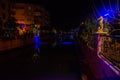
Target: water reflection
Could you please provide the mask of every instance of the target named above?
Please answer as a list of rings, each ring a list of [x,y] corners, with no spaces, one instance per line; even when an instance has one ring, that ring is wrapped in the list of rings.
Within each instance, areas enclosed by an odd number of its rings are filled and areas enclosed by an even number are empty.
[[[40,42],[39,36],[35,36],[34,39],[35,46],[34,47],[34,53],[32,57],[32,59],[34,63],[38,63],[39,58],[41,57],[39,55],[40,51],[40,47],[39,49],[40,45],[39,46]]]
[[[35,46],[35,50],[38,50],[39,48],[39,44],[40,40],[39,42],[39,36],[35,36],[34,39]]]
[[[34,63],[38,63],[38,62],[40,58],[40,54],[41,50],[40,47],[46,46],[44,47],[49,47],[49,49],[56,48],[54,47],[65,45],[71,45],[75,44],[75,41],[67,40],[63,40],[59,41],[56,39],[54,39],[54,42],[48,43],[49,42],[44,42],[40,40],[40,36],[34,36],[34,54],[32,55],[32,59]]]
[[[64,45],[70,45],[74,43],[69,41],[65,41],[63,42],[58,43]]]

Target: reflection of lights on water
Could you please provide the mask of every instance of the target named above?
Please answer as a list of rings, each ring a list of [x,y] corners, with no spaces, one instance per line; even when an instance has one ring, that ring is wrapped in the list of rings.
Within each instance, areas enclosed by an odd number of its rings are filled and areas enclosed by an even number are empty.
[[[39,44],[40,40],[39,42],[39,36],[34,36],[35,47],[35,51],[33,55],[32,59],[34,63],[38,63],[39,59],[38,61],[39,57],[39,53],[38,55],[39,51]]]
[[[39,62],[39,58],[40,58],[38,53],[36,51],[33,55],[32,59],[34,63],[38,63]]]
[[[34,39],[35,45],[35,49],[38,49],[39,47],[39,45],[45,44],[45,42],[41,42],[39,38],[39,36],[35,36]]]
[[[35,36],[34,39],[35,45],[35,49],[38,49],[39,47],[39,36]]]
[[[39,47],[37,43],[35,46],[35,49],[38,49]]]
[[[35,36],[34,38],[34,42],[37,43],[39,42],[39,36]]]
[[[73,42],[69,42],[65,41],[67,42],[60,42],[60,44],[67,45],[73,44]]]

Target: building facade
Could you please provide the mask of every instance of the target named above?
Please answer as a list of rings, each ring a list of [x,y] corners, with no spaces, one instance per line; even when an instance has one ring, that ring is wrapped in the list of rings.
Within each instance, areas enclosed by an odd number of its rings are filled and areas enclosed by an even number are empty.
[[[48,12],[41,6],[36,4],[28,3],[12,2],[9,0],[0,0],[0,39],[1,37],[3,38],[7,36],[9,38],[11,36],[15,36],[19,31],[19,35],[23,35],[27,33],[27,34],[32,33],[34,29],[32,28],[35,28],[40,29],[41,27],[48,26],[49,23],[48,19],[49,21]]]
[[[10,10],[9,12],[10,8],[10,4],[8,0],[0,0],[0,20],[1,28],[5,28],[5,25],[7,24],[5,24],[8,19],[9,15]]]
[[[16,20],[16,23],[19,24],[32,25],[30,24],[40,25],[38,26],[43,25],[46,23],[44,22],[47,22],[46,16],[47,16],[46,12],[47,13],[41,6],[35,4],[25,3],[12,3],[12,5],[11,9],[14,13],[15,11],[15,14],[11,16],[14,16]]]
[[[5,27],[4,25],[6,24],[7,20],[9,20],[10,17],[14,17],[16,19],[16,23],[19,24],[27,24],[25,25],[35,24],[43,26],[47,25],[49,23],[48,19],[49,21],[48,13],[44,8],[39,5],[30,3],[23,3],[11,2],[8,0],[0,0],[0,21],[3,27]]]

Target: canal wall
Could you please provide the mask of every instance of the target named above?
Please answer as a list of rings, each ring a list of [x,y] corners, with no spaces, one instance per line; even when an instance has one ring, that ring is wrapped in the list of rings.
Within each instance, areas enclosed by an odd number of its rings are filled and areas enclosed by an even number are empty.
[[[3,51],[15,48],[19,47],[30,44],[33,44],[34,42],[33,38],[29,39],[22,39],[8,40],[0,40],[0,51]]]

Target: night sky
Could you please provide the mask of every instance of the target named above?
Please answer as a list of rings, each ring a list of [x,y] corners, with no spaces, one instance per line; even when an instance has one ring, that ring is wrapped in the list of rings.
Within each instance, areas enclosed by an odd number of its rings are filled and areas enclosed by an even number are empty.
[[[69,28],[74,28],[78,27],[81,21],[84,17],[84,15],[85,17],[90,10],[89,1],[90,0],[68,0],[70,1],[66,0],[55,0],[57,1],[49,0],[50,1],[46,0],[47,1],[42,3],[44,3],[43,6],[45,6],[45,7],[49,12],[51,16],[51,20],[53,25],[59,27],[61,29],[65,29],[65,30]]]
[[[85,15],[86,17],[87,13],[89,13],[91,10],[90,4],[91,2],[90,0],[20,0],[20,1],[20,2],[24,1],[22,2],[27,2],[36,3],[41,5],[49,12],[51,20],[51,25],[54,26],[59,29],[65,29],[65,30],[78,27],[80,23],[84,17]],[[16,0],[12,0],[15,2]],[[17,1],[19,1],[19,0],[18,0]]]

